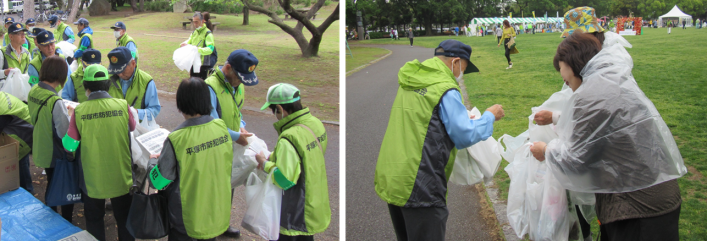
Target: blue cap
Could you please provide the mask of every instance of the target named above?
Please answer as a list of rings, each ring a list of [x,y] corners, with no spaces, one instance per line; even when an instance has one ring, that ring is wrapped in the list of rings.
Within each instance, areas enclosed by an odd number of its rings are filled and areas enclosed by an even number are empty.
[[[125,68],[129,63],[132,58],[132,54],[130,50],[126,47],[117,47],[109,52],[107,56],[110,62],[108,69],[109,74],[118,74],[124,72]]]
[[[72,24],[76,25],[81,24],[85,26],[88,26],[89,25],[89,21],[88,20],[84,18],[81,18],[79,19],[75,22]]]
[[[8,33],[14,33],[23,31],[27,31],[22,24],[18,22],[13,22],[8,28]]]
[[[114,30],[116,29],[120,29],[127,30],[126,27],[126,25],[122,22],[116,22],[113,26],[109,27]]]
[[[30,18],[26,20],[25,24],[27,25],[32,24],[36,24],[36,22],[34,18]]]
[[[479,72],[479,69],[470,61],[470,57],[472,50],[470,46],[463,43],[457,40],[448,39],[450,40],[443,40],[435,50],[435,56],[439,55],[443,55],[449,57],[458,57],[468,61],[468,65],[464,73],[465,74],[475,72]],[[441,49],[440,48],[444,50],[444,52],[437,52],[437,49]]]
[[[42,28],[37,28],[37,27],[35,28],[29,33],[30,37],[35,37],[41,32],[46,30]]]
[[[53,34],[49,31],[41,31],[36,35],[36,39],[38,44],[43,46],[47,45],[51,43],[55,43],[56,41]]]
[[[85,49],[81,58],[84,64],[87,65],[96,64],[100,64],[101,62],[101,52],[95,49],[86,49],[86,51]]]
[[[232,52],[228,57],[227,62],[231,65],[233,70],[238,74],[241,79],[241,81],[244,85],[249,86],[257,85],[259,81],[254,71],[255,71],[259,61],[252,53],[247,50],[243,49],[239,49]]]
[[[8,17],[4,19],[5,24],[11,23],[16,21],[13,20],[15,19],[11,17],[10,17]]]
[[[54,15],[51,15],[48,19],[49,24],[50,22],[51,27],[54,27],[56,24],[58,20],[58,16]]]

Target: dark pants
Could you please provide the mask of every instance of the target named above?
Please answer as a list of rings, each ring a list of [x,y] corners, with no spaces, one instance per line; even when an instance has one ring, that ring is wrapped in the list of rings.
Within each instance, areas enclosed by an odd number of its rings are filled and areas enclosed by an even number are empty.
[[[447,207],[437,208],[438,207],[420,208],[406,208],[388,204],[389,210],[397,238],[400,241],[404,241],[408,240],[412,241],[421,240],[445,240],[446,224],[449,213]]]
[[[177,229],[172,228],[169,233],[168,236],[168,241],[191,241],[195,240],[202,241],[200,240],[209,241],[215,241],[216,239],[215,237],[210,239],[194,239],[188,236],[187,234],[179,232]]]
[[[302,235],[296,236],[289,236],[281,234],[279,234],[279,237],[278,241],[314,241],[313,236]]]
[[[27,191],[33,194],[34,191],[32,181],[32,177],[30,171],[29,154],[23,158],[19,160],[20,185],[20,187],[24,188]]]
[[[86,193],[82,193],[85,211],[86,225],[86,230],[98,240],[105,240],[105,226],[104,222],[105,210],[105,199],[98,199],[90,198]],[[132,197],[129,193],[121,196],[110,199],[113,207],[113,211],[118,229],[118,239],[121,241],[130,241],[135,240],[126,229],[126,224],[128,215],[132,201]]]
[[[68,205],[58,206],[50,207],[50,208],[56,212],[59,208],[61,211],[61,216],[69,222],[72,223],[72,220],[74,205],[72,204]],[[47,196],[50,184],[51,184],[53,175],[53,168],[45,168],[48,183],[47,186],[47,190],[45,193],[45,197]]]
[[[200,69],[200,73],[194,73],[192,68],[191,70],[190,68],[190,77],[198,77],[204,80],[208,77],[208,73],[211,68],[212,67],[206,66],[201,66]]]
[[[506,44],[511,40],[509,39],[505,39],[503,43],[503,44],[505,51],[505,56],[509,65],[511,64],[510,51],[509,46]]]
[[[578,205],[575,205],[576,210],[578,217],[580,226],[583,236],[583,238],[586,238],[591,235],[591,228],[590,224],[586,221],[582,214]]]
[[[600,225],[601,241],[612,241],[616,240],[627,241],[647,241],[651,240],[660,241],[675,241],[679,240],[679,222],[680,206],[677,209],[669,213],[659,216],[647,218],[642,218],[622,220]]]
[[[410,42],[410,46],[413,46],[413,38],[409,38]]]

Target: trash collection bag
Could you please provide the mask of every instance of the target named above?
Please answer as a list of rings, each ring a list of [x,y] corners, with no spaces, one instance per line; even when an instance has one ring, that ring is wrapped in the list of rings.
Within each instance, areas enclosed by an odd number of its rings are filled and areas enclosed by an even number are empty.
[[[473,185],[478,183],[482,181],[484,177],[476,162],[471,157],[469,154],[468,148],[461,150],[459,150],[456,156],[454,166],[451,174],[449,180],[449,182],[460,185]]]
[[[486,140],[484,140],[477,143],[468,148],[467,147],[470,157],[475,161],[485,180],[487,181],[491,180],[497,171],[500,165],[502,158],[498,146],[498,142],[492,137],[490,137]],[[480,119],[481,115],[480,111],[475,107],[473,107],[472,110],[468,111],[469,115],[473,115],[476,117],[473,119]]]
[[[545,240],[558,241],[567,240],[569,233],[569,208],[567,200],[566,191],[558,180],[554,177],[553,172],[548,172],[545,177],[543,195],[543,199],[540,216],[538,222],[538,228],[534,231],[535,235],[534,240],[538,241]]]
[[[529,234],[531,241],[536,239],[534,230],[539,228],[538,223],[542,209],[543,197],[545,186],[545,178],[547,171],[547,165],[543,162],[538,161],[531,155],[524,160],[528,163],[527,168],[526,190],[525,209],[530,231]]]
[[[525,204],[526,200],[527,180],[528,173],[527,170],[529,163],[528,159],[533,157],[530,151],[530,144],[524,144],[520,149],[513,158],[513,162],[511,162],[503,169],[509,174],[510,181],[507,205],[507,216],[509,221],[509,225],[513,228],[518,238],[522,238],[529,230],[528,220],[525,209],[527,208]]]
[[[69,57],[73,58],[74,56],[74,54],[77,49],[77,47],[73,44],[66,41],[61,41],[55,45],[56,47],[56,49],[60,49],[62,54],[65,56],[63,57]]]
[[[615,44],[603,49],[591,59],[580,73],[583,78],[582,84],[571,96],[559,119],[556,131],[559,137],[547,144],[546,159],[555,176],[566,189],[580,192],[595,193],[618,193],[634,191],[683,176],[687,171],[684,162],[670,130],[655,107],[638,86],[631,72],[633,65],[632,58],[621,44]]]
[[[510,163],[513,162],[517,151],[519,151],[522,146],[528,142],[529,135],[529,131],[526,131],[515,137],[511,136],[507,134],[502,135],[498,140],[498,148],[501,155],[506,161]]]
[[[8,93],[25,102],[27,102],[28,94],[31,88],[29,81],[29,74],[22,74],[20,70],[16,68],[10,70],[7,78],[3,82],[0,88],[0,92],[1,91]]]
[[[275,240],[279,239],[280,220],[282,200],[283,191],[273,183],[272,176],[277,168],[273,168],[270,174],[267,175],[266,179],[261,180],[256,173],[251,173],[245,186],[247,209],[241,224],[245,229],[258,235],[267,240]]]
[[[74,60],[69,66],[69,67],[71,71],[71,72],[75,72],[78,68],[78,61]]]
[[[160,128],[160,126],[156,123],[156,119],[150,111],[146,111],[145,114],[145,118],[138,124],[143,127],[149,131],[155,130]],[[135,117],[137,118],[137,114]],[[149,120],[148,118],[149,115]]]
[[[263,151],[267,159],[270,155],[270,153],[267,149],[267,144],[255,135],[253,135],[247,138],[248,144],[247,146],[243,146],[237,143],[233,145],[234,156],[233,160],[231,182],[233,188],[244,185],[251,172],[253,173],[258,164],[254,156]]]
[[[132,204],[129,211],[127,219],[126,228],[133,237],[140,239],[159,239],[168,235],[170,228],[169,215],[167,199],[164,195],[158,194],[150,194],[150,185],[145,184],[147,177],[145,176],[142,183],[132,196]],[[144,190],[147,185],[147,191]]]
[[[201,65],[201,56],[198,52],[198,48],[193,45],[186,45],[175,50],[173,56],[173,60],[175,64],[180,70],[184,70],[188,71],[193,68],[193,73],[199,73]]]

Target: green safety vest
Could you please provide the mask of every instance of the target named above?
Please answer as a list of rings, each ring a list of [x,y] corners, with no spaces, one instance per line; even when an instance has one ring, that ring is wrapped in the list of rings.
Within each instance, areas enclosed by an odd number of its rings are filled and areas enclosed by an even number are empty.
[[[26,35],[25,36],[26,40],[28,44],[27,50],[32,54],[32,50],[33,50],[38,47],[34,44],[34,39]],[[33,57],[32,55],[31,57]]]
[[[119,79],[118,75],[112,75],[111,80],[110,87],[108,92],[111,96],[115,98],[124,99],[133,107],[137,109],[145,109],[145,100],[146,90],[149,83],[153,81],[153,79],[150,75],[136,67],[132,82],[127,91],[123,94],[122,86]],[[137,104],[136,107],[133,103]]]
[[[296,150],[301,160],[301,172],[297,184],[284,191],[283,195],[280,226],[282,227],[281,232],[286,235],[296,235],[298,231],[308,233],[319,233],[325,231],[331,222],[331,212],[328,195],[328,189],[324,154],[325,156],[328,140],[326,131],[321,121],[309,113],[309,109],[305,108],[289,115],[275,123],[274,126],[280,138],[289,141]],[[277,157],[272,155],[270,160],[277,164]],[[279,148],[277,145],[272,153],[277,153]],[[312,132],[303,127],[298,125],[306,125]],[[319,140],[322,150],[317,143],[317,139]]]
[[[48,168],[52,167],[54,155],[52,155],[58,151],[64,152],[63,146],[60,138],[55,133],[52,112],[56,101],[61,101],[61,98],[55,93],[49,90],[42,88],[37,84],[32,87],[29,93],[28,102],[28,106],[30,114],[30,124],[34,125],[32,153],[32,158],[36,166],[43,168]]]
[[[126,47],[128,43],[132,42],[136,47],[137,49],[137,45],[133,38],[131,38],[126,32],[121,38],[116,41],[117,48],[118,47]],[[138,55],[137,50],[134,54],[133,52],[133,57],[135,60],[137,65],[138,59]]]
[[[78,67],[76,71],[71,74],[71,78],[74,88],[74,93],[77,98],[78,102],[81,103],[85,102],[88,98],[85,93],[85,88],[83,84],[84,68],[82,63],[78,63]]]
[[[30,66],[31,64],[37,71],[39,75],[43,61],[43,55],[40,51],[39,54],[35,56],[34,57],[30,62]],[[30,84],[35,85],[39,82],[39,76],[30,76],[30,81],[29,79]],[[60,85],[55,88],[57,92],[61,91],[63,87]],[[62,54],[57,53],[58,51],[54,53],[59,56],[63,59],[65,59],[64,55]],[[67,79],[68,81],[68,76]]]
[[[434,57],[421,63],[417,60],[410,61],[401,68],[398,74],[400,86],[391,110],[388,126],[381,146],[375,172],[375,190],[381,199],[392,205],[409,208],[428,207],[446,207],[447,181],[451,173],[457,151],[454,144],[448,135],[439,115],[439,104],[442,97],[447,91],[454,90],[461,92],[451,70],[438,58]]]
[[[203,24],[201,28],[196,30],[192,33],[188,42],[187,41],[188,44],[193,45],[199,48],[204,47],[208,47],[206,43],[206,37],[212,33],[206,26],[206,24]],[[215,52],[210,55],[202,55],[202,66],[212,66],[216,63],[210,63],[210,58],[216,51],[214,47],[214,51]]]
[[[57,28],[54,33],[54,36],[57,41],[58,42],[66,40],[67,39],[63,39],[63,37],[65,30],[68,26],[63,21]],[[76,37],[72,36],[69,36],[69,39],[73,39]]]
[[[113,198],[127,194],[132,184],[132,161],[129,134],[129,111],[125,100],[113,98],[99,98],[86,101],[76,107],[75,112],[76,127],[81,137],[80,147],[81,153],[81,160],[88,197],[98,199]]]
[[[204,81],[215,91],[218,102],[216,108],[219,118],[224,120],[228,128],[236,132],[240,131],[240,127],[242,116],[240,109],[243,107],[244,99],[244,85],[240,84],[237,88],[234,95],[232,85],[227,82],[222,71],[218,68],[214,68],[215,72]]]
[[[83,39],[84,38],[88,38],[90,43],[89,47],[87,48],[94,48],[94,42],[92,38],[92,34],[85,33],[81,33],[80,35],[79,44],[79,48],[81,48],[81,43]],[[78,63],[81,63],[81,58],[79,58],[77,59]]]
[[[28,106],[23,102],[19,99],[5,92],[0,92],[0,115],[6,115],[18,117],[28,123],[30,123],[30,118]],[[18,141],[20,145],[19,150],[19,157],[22,158],[31,152],[31,147],[22,139],[18,136],[13,134],[9,134],[9,136]]]
[[[232,141],[224,122],[218,118],[207,123],[178,129],[168,135],[173,147],[179,166],[179,186],[182,209],[182,217],[186,231],[189,237],[199,239],[209,239],[220,235],[228,228],[230,221],[231,198],[230,194],[231,186],[231,175],[233,155]]]
[[[3,63],[3,67],[12,68],[16,68],[20,69],[23,74],[27,72],[28,67],[30,60],[30,55],[29,51],[23,48],[21,52],[21,56],[19,61],[16,59],[14,54],[10,53],[12,51],[7,51],[9,46],[10,47],[12,46],[10,45],[0,48],[4,56],[4,59],[5,63]]]

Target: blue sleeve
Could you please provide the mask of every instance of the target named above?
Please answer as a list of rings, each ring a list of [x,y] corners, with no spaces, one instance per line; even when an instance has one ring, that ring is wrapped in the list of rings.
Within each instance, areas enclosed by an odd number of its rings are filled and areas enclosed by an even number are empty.
[[[81,41],[79,48],[75,51],[74,56],[74,58],[81,58],[83,53],[85,49],[89,48],[90,44],[91,44],[89,38],[83,38]]]
[[[211,104],[212,108],[211,113],[210,115],[215,119],[220,119],[220,118],[217,112],[217,99],[215,91],[209,86]],[[228,127],[228,131],[233,141],[237,141],[240,137],[240,130],[236,131],[234,131],[229,128]],[[243,120],[241,123],[244,124]]]
[[[463,149],[472,146],[480,141],[488,139],[493,134],[493,125],[495,118],[492,113],[487,111],[482,114],[481,118],[477,120],[471,120],[468,115],[466,108],[463,104],[461,99],[461,95],[459,91],[454,90],[446,93],[442,98],[440,105],[440,117],[448,134],[454,143],[457,149]]]
[[[147,86],[145,100],[144,98],[146,109],[137,109],[138,113],[138,117],[140,120],[144,120],[146,111],[152,114],[152,117],[157,117],[161,109],[157,92],[157,90],[153,79]],[[152,120],[152,118],[148,116],[147,120]]]
[[[65,40],[68,42],[73,44],[75,41],[75,35],[71,27],[69,26],[68,25],[65,29],[64,34],[68,36],[68,40]]]
[[[31,86],[36,85],[34,84],[38,83],[38,72],[34,66],[30,64],[28,67],[28,72],[27,72],[30,77],[30,78],[29,82]]]
[[[133,58],[139,57],[137,56],[138,52],[137,54],[137,48],[135,44],[133,43],[135,42],[129,42],[126,46],[131,52],[133,56]]]
[[[74,92],[75,92],[74,86],[71,77],[68,77],[67,81],[64,86],[63,88],[62,95],[61,94],[62,99],[70,100],[76,102],[78,102],[77,95],[76,97]],[[75,93],[77,94],[84,94],[86,93]]]

